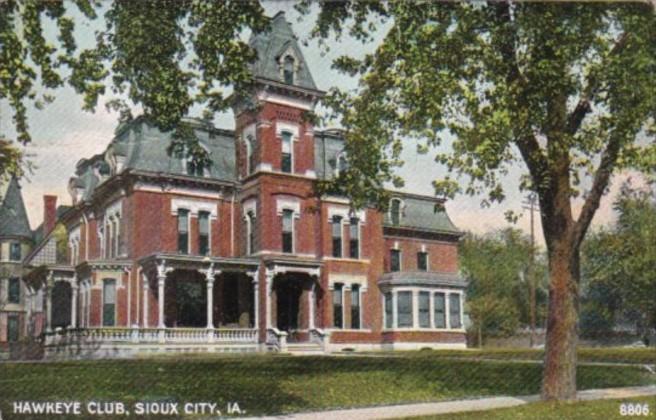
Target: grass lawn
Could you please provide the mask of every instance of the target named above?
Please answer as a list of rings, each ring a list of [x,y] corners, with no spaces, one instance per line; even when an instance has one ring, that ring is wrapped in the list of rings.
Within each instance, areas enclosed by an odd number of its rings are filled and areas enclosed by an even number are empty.
[[[542,360],[544,356],[544,351],[539,349],[518,348],[484,348],[482,349],[452,350],[426,350],[410,352],[403,352],[407,355],[417,357],[431,356],[438,357],[462,357],[473,358],[531,360]],[[632,363],[647,364],[656,364],[656,348],[625,348],[616,347],[612,348],[578,348],[578,362]]]
[[[273,414],[333,408],[455,399],[494,395],[522,395],[539,393],[541,374],[541,365],[469,360],[449,360],[431,357],[299,357],[267,355],[244,356],[165,358],[45,363],[0,363],[0,411],[9,413],[11,401],[22,400],[44,401],[61,400],[88,402],[92,400],[121,401],[129,406],[138,401],[217,402],[224,408],[227,401],[236,401],[250,415]],[[582,366],[578,372],[579,389],[654,384],[656,378],[639,367]]]
[[[607,420],[633,418],[642,419],[656,419],[656,396],[617,400],[602,400],[571,403],[547,403],[543,402],[533,403],[517,407],[475,412],[470,412],[435,416],[415,417],[411,420],[427,420],[431,419],[440,420],[470,420],[489,419],[493,420],[510,419],[537,420],[602,419]],[[620,412],[620,405],[629,404],[647,404],[649,408],[649,415],[644,415],[622,416]]]

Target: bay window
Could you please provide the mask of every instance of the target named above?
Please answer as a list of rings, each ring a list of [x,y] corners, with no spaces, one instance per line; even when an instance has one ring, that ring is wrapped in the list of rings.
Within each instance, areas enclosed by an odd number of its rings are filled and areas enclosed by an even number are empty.
[[[12,242],[10,245],[10,261],[21,261],[21,244],[18,242]]]
[[[413,312],[412,291],[399,291],[397,297],[397,326],[400,328],[413,328]]]
[[[393,294],[389,292],[384,294],[384,298],[385,320],[385,328],[389,329],[393,328]]]
[[[455,329],[461,328],[462,324],[460,314],[460,295],[452,293],[453,294],[449,294],[449,314],[450,328]]]
[[[446,328],[446,323],[445,300],[445,293],[435,293],[433,298],[434,300],[434,328]]]
[[[418,312],[419,328],[430,328],[430,293],[427,291],[420,291],[418,297]]]

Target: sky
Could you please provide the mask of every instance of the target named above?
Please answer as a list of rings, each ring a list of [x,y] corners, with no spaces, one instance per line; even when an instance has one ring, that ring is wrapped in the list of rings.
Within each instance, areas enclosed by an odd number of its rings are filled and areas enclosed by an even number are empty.
[[[34,229],[42,220],[43,205],[42,197],[45,193],[59,196],[58,204],[70,204],[71,199],[67,190],[68,179],[74,174],[75,166],[79,160],[103,151],[111,140],[119,115],[107,111],[104,105],[112,96],[102,96],[94,114],[81,110],[82,100],[70,87],[57,89],[55,101],[42,110],[30,109],[28,117],[33,140],[24,150],[35,169],[21,183],[30,222]],[[462,230],[483,233],[510,226],[503,215],[508,210],[523,214],[514,226],[529,232],[529,214],[521,207],[526,194],[518,191],[519,177],[526,169],[518,163],[503,180],[507,197],[505,201],[485,208],[481,207],[482,197],[459,196],[447,202],[446,209],[454,224]],[[375,49],[375,43],[362,44],[345,36],[342,40],[329,42],[329,51],[319,48],[317,41],[310,41],[307,47],[300,43],[307,63],[319,89],[326,90],[334,86],[349,89],[357,88],[357,80],[330,68],[335,57],[345,54],[360,56]],[[405,183],[404,191],[422,194],[433,195],[432,181],[447,172],[434,162],[432,154],[423,155],[417,154],[415,145],[408,143],[402,155],[406,165],[398,170]],[[613,222],[615,217],[612,204],[622,182],[629,178],[641,184],[639,175],[634,173],[622,173],[613,177],[608,194],[602,199],[601,206],[593,221],[593,227],[599,227]],[[267,13],[271,16],[283,9],[299,40],[307,39],[313,24],[313,15],[301,19],[293,8],[293,3],[287,1],[265,2]],[[92,47],[94,30],[102,26],[102,15],[95,23],[76,26],[80,47]],[[15,134],[11,122],[12,112],[6,101],[0,101],[0,133],[12,138]],[[234,129],[233,113],[228,112],[217,117],[214,122],[219,128]],[[536,239],[539,244],[543,244],[540,220],[536,213]],[[200,116],[201,108],[193,108],[190,116]],[[580,208],[581,203],[575,203],[575,212]],[[381,31],[378,35],[378,40],[385,33]]]

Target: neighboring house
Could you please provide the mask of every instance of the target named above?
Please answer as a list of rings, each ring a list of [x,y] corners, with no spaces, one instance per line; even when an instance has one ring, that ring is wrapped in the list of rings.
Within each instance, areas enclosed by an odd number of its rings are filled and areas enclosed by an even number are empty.
[[[335,177],[347,163],[343,139],[337,130],[318,131],[302,117],[321,97],[288,21],[281,12],[272,19],[272,32],[251,39],[260,59],[252,67],[257,84],[250,97],[235,101],[236,130],[219,129],[199,120],[186,120],[210,158],[210,165],[195,164],[185,153],[168,153],[172,134],[160,132],[141,117],[118,127],[105,152],[79,162],[69,186],[74,205],[57,219],[67,228],[68,254],[66,265],[53,259],[36,263],[37,252],[31,255],[30,284],[46,285],[46,354],[87,345],[100,355],[166,351],[322,351],[466,347],[463,314],[465,281],[458,275],[457,244],[461,234],[446,215],[441,199],[395,192],[387,215],[370,208],[353,212],[344,196],[315,196],[315,181]]]
[[[8,350],[8,343],[20,341],[27,333],[28,324],[27,307],[27,288],[21,280],[23,276],[24,270],[22,263],[23,259],[33,246],[33,233],[30,228],[20,187],[17,179],[13,177],[3,187],[4,192],[0,196],[1,200],[0,209],[0,352]]]

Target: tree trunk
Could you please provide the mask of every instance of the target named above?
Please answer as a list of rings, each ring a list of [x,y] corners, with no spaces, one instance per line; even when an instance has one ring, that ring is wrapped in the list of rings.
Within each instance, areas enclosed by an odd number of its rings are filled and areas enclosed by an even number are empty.
[[[478,329],[478,347],[482,349],[483,345],[482,332],[482,324],[479,324]]]
[[[578,338],[577,322],[578,318],[579,251],[579,247],[567,238],[562,237],[552,242],[554,246],[549,250],[549,269],[550,274],[549,295],[549,300],[542,393],[542,400],[572,400],[576,398],[576,369],[577,359],[576,350]]]

